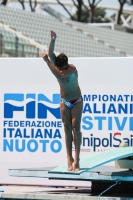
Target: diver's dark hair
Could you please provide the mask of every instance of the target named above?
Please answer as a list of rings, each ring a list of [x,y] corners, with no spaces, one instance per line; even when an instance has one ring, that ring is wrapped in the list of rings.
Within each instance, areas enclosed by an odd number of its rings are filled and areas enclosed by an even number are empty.
[[[55,59],[55,66],[59,68],[61,68],[68,65],[68,58],[64,53],[60,53]]]

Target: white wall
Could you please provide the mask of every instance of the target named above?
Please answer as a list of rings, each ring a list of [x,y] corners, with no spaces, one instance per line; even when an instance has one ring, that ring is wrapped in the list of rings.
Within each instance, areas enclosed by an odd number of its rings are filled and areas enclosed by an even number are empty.
[[[77,68],[79,72],[79,80],[81,84],[116,84],[129,84],[133,83],[132,73],[133,71],[133,58],[70,58],[68,63],[73,63]],[[57,84],[56,80],[50,72],[43,59],[39,58],[38,59],[34,58],[28,59],[30,58],[24,59],[19,58],[13,59],[15,58],[10,58],[6,59],[2,58],[0,60],[0,84],[53,84]]]
[[[57,154],[53,153],[48,148],[47,153],[43,153],[40,146],[38,151],[34,153],[28,152],[28,149],[20,153],[15,151],[11,152],[7,150],[5,153],[3,150],[3,121],[5,120],[3,116],[4,108],[3,109],[4,103],[3,99],[5,93],[33,93],[37,94],[42,93],[46,95],[50,99],[53,93],[59,93],[59,87],[56,79],[50,71],[42,58],[34,59],[15,59],[11,58],[5,59],[1,58],[0,61],[0,134],[0,183],[19,183],[44,184],[46,183],[53,184],[46,179],[37,179],[8,177],[8,168],[18,168],[52,166],[59,165],[66,162],[66,156],[64,140],[64,133],[63,128],[59,128],[62,135],[61,141],[63,146],[61,152]],[[101,95],[124,95],[126,94],[133,95],[133,58],[70,58],[68,63],[73,63],[77,67],[79,76],[79,83],[81,87],[83,95],[94,95],[92,94]],[[132,143],[131,135],[133,132],[130,128],[130,124],[132,121],[133,114],[128,112],[127,114],[102,113],[98,114],[93,112],[93,106],[95,102],[96,104],[99,111],[103,103],[108,107],[111,102],[103,102],[97,100],[94,102],[84,102],[84,106],[88,103],[90,103],[92,113],[87,112],[83,113],[82,123],[87,129],[89,125],[84,122],[85,117],[92,117],[93,128],[89,130],[82,129],[83,137],[90,137],[90,134],[102,141],[105,137],[106,143],[112,133],[112,135],[117,132],[121,132],[121,136],[117,136],[120,141],[126,138]],[[9,120],[26,120],[24,112],[16,112],[13,119],[6,119]],[[103,116],[107,118],[102,125],[102,130],[98,130],[98,121],[94,119],[97,116]],[[88,148],[93,152],[93,146],[90,147],[82,146],[81,156],[90,154]],[[96,151],[100,151],[113,148],[109,146],[104,148],[101,144],[99,147],[96,147]],[[108,130],[108,117],[112,117],[112,130]],[[132,104],[131,100],[121,102],[128,105]],[[117,130],[122,127],[123,119],[127,118],[122,130]],[[55,120],[52,115],[48,114],[48,120]],[[81,184],[71,181],[71,185]],[[114,102],[115,107],[117,108],[119,102]],[[118,141],[115,140],[113,144],[118,146]],[[116,116],[119,121],[118,123],[114,120]],[[82,185],[89,185],[85,182],[82,182]],[[62,181],[58,181],[59,184],[63,183]],[[70,185],[67,181],[64,183]],[[6,139],[10,139],[8,136]],[[84,150],[87,148],[87,151]]]

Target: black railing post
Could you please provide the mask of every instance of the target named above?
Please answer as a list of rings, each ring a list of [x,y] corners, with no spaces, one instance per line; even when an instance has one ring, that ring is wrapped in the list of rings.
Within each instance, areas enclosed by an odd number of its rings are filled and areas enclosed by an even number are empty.
[[[24,44],[22,44],[22,57],[24,57]]]
[[[37,48],[37,57],[39,57],[39,48]]]
[[[18,37],[16,37],[15,46],[15,57],[18,57]]]
[[[2,38],[3,38],[2,34],[0,34],[0,54],[2,57],[3,49],[3,42]]]

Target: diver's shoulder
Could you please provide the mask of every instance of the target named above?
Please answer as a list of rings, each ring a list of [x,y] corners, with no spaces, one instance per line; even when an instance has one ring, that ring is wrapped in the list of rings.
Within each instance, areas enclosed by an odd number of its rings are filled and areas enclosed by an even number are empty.
[[[73,64],[69,64],[69,68],[70,67],[74,69],[76,69],[76,68]]]

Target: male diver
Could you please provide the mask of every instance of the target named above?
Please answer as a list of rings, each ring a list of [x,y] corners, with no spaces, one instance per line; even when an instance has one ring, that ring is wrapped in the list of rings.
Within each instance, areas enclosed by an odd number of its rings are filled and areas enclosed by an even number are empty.
[[[57,37],[55,32],[51,30],[51,40],[49,46],[48,55],[45,52],[42,52],[39,54],[44,60],[47,64],[49,68],[54,75],[56,77],[60,87],[60,97],[61,95],[60,104],[60,109],[62,120],[64,127],[65,135],[66,149],[67,155],[68,171],[76,171],[80,170],[79,161],[80,150],[81,140],[81,133],[80,126],[83,107],[83,100],[78,82],[78,73],[76,68],[73,64],[69,64],[68,62],[68,58],[64,53],[60,53],[57,57],[54,53],[54,48],[55,42]],[[73,160],[72,153],[72,142],[74,139],[75,151],[75,157]],[[48,56],[49,55],[50,59],[50,61],[48,57]]]

